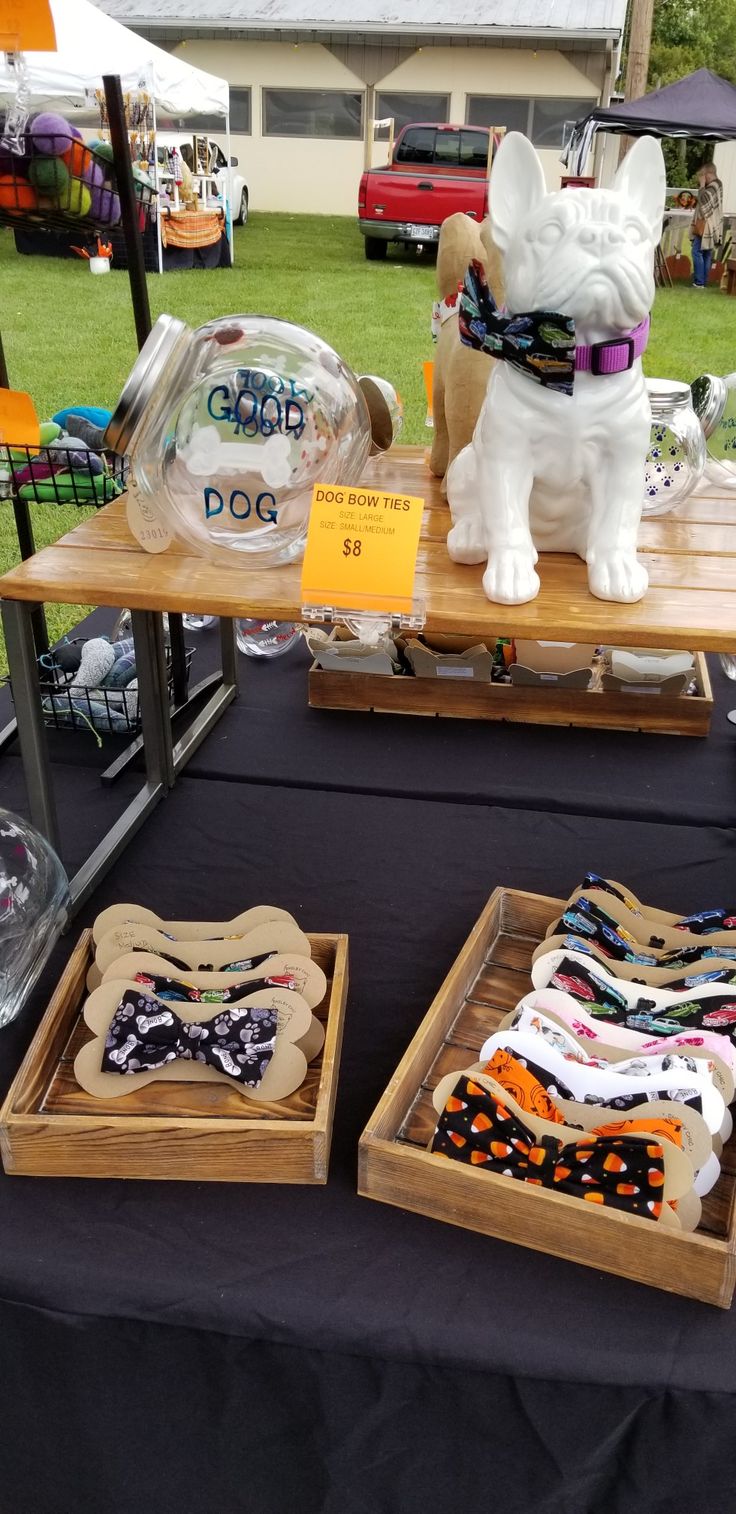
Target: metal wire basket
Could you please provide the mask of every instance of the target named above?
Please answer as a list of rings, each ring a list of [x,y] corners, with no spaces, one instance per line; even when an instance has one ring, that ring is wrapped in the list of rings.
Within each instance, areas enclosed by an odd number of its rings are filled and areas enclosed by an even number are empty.
[[[127,474],[127,464],[124,458],[111,451],[86,451],[76,447],[67,447],[62,445],[33,448],[0,444],[0,500],[16,497],[26,502],[99,507],[109,502],[124,492]]]
[[[41,698],[44,723],[48,728],[60,730],[88,730],[99,735],[107,734],[138,735],[140,728],[140,706],[137,686],[117,689],[103,687],[93,688],[72,687],[74,673],[65,671],[54,663],[52,651],[39,660]],[[167,647],[166,658],[170,706],[174,703],[173,676],[170,653]],[[194,648],[186,648],[185,658],[187,686]],[[87,638],[81,637],[70,639],[70,645],[83,645]],[[7,676],[3,681],[9,684],[12,698],[12,680]]]
[[[25,139],[26,151],[20,156],[5,148],[0,153],[0,223],[17,229],[22,226],[65,232],[75,231],[83,238],[115,227],[121,220],[121,209],[110,149],[94,150],[71,133],[71,127],[65,134],[46,132],[34,139],[33,122]],[[147,177],[133,170],[141,231],[151,215],[155,191]]]

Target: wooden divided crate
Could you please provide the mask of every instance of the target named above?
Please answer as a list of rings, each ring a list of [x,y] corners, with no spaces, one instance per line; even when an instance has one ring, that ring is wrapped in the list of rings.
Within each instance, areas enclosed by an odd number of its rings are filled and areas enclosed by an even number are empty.
[[[695,673],[698,692],[691,695],[625,693],[597,688],[582,691],[551,685],[528,687],[447,677],[388,676],[318,668],[314,663],[309,671],[308,698],[313,708],[527,723],[644,731],[670,735],[708,736],[714,702],[706,660],[702,653],[695,653]]]
[[[309,1065],[306,1078],[299,1090],[278,1103],[256,1105],[224,1083],[155,1082],[128,1095],[106,1101],[87,1094],[76,1083],[72,1067],[78,1049],[91,1035],[80,1013],[86,996],[85,979],[93,954],[91,931],[83,931],[0,1112],[0,1150],[6,1173],[51,1176],[120,1177],[282,1183],[325,1183],[327,1178],[348,976],[348,938],[344,935],[310,935],[313,957],[329,980],[324,1001],[314,1012],[326,1025],[323,1051]]]
[[[430,1094],[442,1076],[476,1063],[483,1041],[529,989],[532,951],[564,907],[561,900],[503,889],[496,889],[433,1002],[362,1135],[359,1150],[359,1193],[453,1224],[723,1307],[730,1307],[736,1276],[736,1135],[725,1145],[720,1180],[703,1202],[702,1224],[693,1235],[665,1228],[640,1217],[588,1205],[572,1197],[431,1155],[427,1148],[437,1121]]]

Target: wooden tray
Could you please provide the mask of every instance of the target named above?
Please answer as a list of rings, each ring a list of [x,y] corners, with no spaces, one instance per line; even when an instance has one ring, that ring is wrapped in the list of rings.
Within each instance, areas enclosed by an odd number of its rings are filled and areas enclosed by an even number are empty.
[[[699,694],[688,696],[626,694],[596,689],[584,691],[553,687],[516,687],[510,684],[490,684],[457,678],[425,678],[408,675],[385,676],[320,669],[313,663],[308,676],[308,694],[310,707],[472,719],[647,731],[671,735],[708,736],[714,700],[704,654],[694,654]]]
[[[729,1308],[736,1282],[734,1197],[736,1189],[736,1134],[724,1148],[721,1179],[703,1202],[702,1226],[693,1234],[679,1233],[612,1209],[601,1211],[570,1197],[432,1156],[426,1148],[437,1123],[430,1092],[444,1074],[473,1064],[486,1037],[530,987],[531,953],[563,906],[561,900],[497,888],[480,917],[424,1019],[364,1131],[359,1145],[359,1193],[470,1229],[723,1307]]]
[[[0,1153],[7,1174],[294,1183],[326,1183],[348,979],[348,938],[344,935],[310,935],[313,957],[328,976],[327,994],[315,1013],[325,1022],[326,1039],[322,1053],[311,1063],[303,1086],[282,1102],[255,1106],[225,1084],[154,1083],[122,1099],[100,1100],[79,1089],[71,1070],[78,1047],[92,1036],[81,1017],[86,975],[92,956],[91,931],[83,931],[0,1112]]]

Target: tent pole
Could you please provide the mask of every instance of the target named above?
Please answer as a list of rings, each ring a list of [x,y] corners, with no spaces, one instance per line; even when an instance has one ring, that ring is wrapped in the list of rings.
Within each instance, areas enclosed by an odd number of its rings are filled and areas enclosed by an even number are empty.
[[[142,243],[138,220],[138,210],[125,119],[120,76],[104,75],[103,80],[119,198],[121,206],[121,216],[127,256],[129,279],[138,347],[142,348],[151,330],[151,320]]]
[[[228,235],[231,267],[234,263],[234,221],[233,198],[231,191],[232,180],[231,157],[231,141],[229,107],[228,108],[225,130],[226,134],[226,148],[227,166],[226,189],[228,200],[228,204],[226,216],[226,230]]]
[[[159,185],[158,138],[158,128],[155,95],[152,88],[151,94],[153,117],[153,139],[154,181],[158,195]],[[161,228],[161,210],[160,202],[157,206],[156,223],[157,259],[159,275],[163,273]]]

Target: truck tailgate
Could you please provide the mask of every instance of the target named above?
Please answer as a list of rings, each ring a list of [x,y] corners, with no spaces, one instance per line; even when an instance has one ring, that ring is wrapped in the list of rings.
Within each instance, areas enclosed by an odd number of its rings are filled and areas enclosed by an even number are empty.
[[[450,215],[459,210],[471,214],[480,222],[484,217],[487,181],[484,174],[441,174],[411,170],[395,170],[368,174],[365,216],[401,223],[438,226]]]

